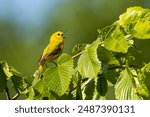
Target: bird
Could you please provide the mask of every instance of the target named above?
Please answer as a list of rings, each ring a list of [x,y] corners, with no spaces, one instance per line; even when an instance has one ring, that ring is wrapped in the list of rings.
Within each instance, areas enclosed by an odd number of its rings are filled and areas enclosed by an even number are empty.
[[[38,62],[39,66],[37,71],[36,71],[34,75],[36,78],[38,73],[38,77],[41,77],[43,69],[43,66],[48,62],[53,62],[62,54],[64,42],[64,37],[63,32],[59,31],[58,31],[54,33],[50,36],[50,41],[49,43],[43,51],[41,56]]]

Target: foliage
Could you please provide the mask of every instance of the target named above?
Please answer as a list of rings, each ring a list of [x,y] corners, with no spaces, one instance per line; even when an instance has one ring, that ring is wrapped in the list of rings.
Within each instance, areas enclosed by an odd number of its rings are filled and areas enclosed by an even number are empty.
[[[7,62],[3,61],[0,62],[0,91],[2,94],[5,90],[8,99],[17,99],[17,97],[21,95],[25,95],[27,97],[24,99],[69,99],[92,100],[107,99],[106,97],[109,86],[114,86],[115,92],[115,98],[121,100],[135,100],[150,99],[150,63],[145,63],[142,65],[136,65],[133,54],[128,50],[135,47],[134,40],[139,39],[150,39],[150,10],[139,7],[132,7],[127,9],[127,11],[120,16],[118,21],[116,21],[111,25],[104,28],[98,31],[99,34],[97,39],[93,43],[89,44],[79,44],[74,47],[72,53],[75,54],[71,57],[70,55],[64,53],[57,59],[56,63],[51,63],[46,69],[43,74],[43,77],[37,78],[32,76],[29,81],[29,78],[22,77],[21,73],[20,73],[12,67],[8,66]],[[8,82],[11,82],[14,89],[18,95],[18,96],[11,97],[9,94]]]

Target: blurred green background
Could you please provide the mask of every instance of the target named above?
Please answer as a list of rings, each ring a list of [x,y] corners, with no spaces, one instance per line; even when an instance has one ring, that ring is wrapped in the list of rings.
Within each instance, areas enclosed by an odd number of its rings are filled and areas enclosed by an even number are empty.
[[[9,65],[13,66],[25,76],[29,76],[33,74],[33,73],[37,68],[38,64],[38,60],[41,54],[44,47],[48,44],[49,40],[49,36],[54,32],[59,30],[64,32],[66,37],[65,41],[65,45],[64,52],[68,53],[70,54],[72,49],[75,44],[82,43],[89,43],[95,40],[98,36],[97,29],[102,28],[113,23],[114,21],[118,20],[119,15],[126,11],[127,8],[133,6],[141,6],[146,8],[150,8],[150,0],[0,0],[0,60],[6,60]],[[138,40],[135,42],[138,49],[139,49],[145,52],[141,54],[135,51],[135,55],[140,57],[136,61],[142,61],[146,62],[150,61],[150,56],[149,52],[150,44],[150,40]]]

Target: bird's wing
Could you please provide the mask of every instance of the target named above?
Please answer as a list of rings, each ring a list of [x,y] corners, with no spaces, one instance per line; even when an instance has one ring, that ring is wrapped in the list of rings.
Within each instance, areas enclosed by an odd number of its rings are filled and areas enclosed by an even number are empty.
[[[42,62],[44,62],[43,65],[44,64],[46,60],[53,60],[60,51],[61,51],[62,47],[62,45],[61,47],[62,43],[50,43],[44,50],[42,55],[39,60],[39,64],[42,64]]]

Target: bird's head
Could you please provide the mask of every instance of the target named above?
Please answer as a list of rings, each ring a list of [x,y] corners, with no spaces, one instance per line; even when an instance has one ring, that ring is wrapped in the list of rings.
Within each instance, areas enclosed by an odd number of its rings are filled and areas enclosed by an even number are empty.
[[[63,42],[63,32],[59,31],[58,31],[54,33],[53,33],[50,38],[51,43],[53,41],[58,41]]]

